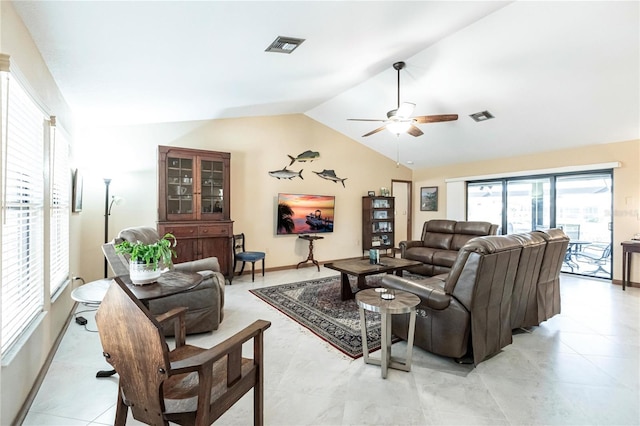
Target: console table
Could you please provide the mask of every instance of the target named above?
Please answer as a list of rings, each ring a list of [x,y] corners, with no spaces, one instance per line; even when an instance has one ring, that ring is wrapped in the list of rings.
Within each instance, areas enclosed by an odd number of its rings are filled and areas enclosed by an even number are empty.
[[[320,272],[319,263],[314,259],[313,250],[313,241],[325,238],[324,237],[315,235],[308,235],[300,235],[299,238],[305,240],[309,242],[309,251],[307,259],[297,264],[296,269],[302,264],[304,264],[308,262],[312,262],[318,269]]]
[[[631,262],[633,253],[640,253],[640,241],[633,240],[631,241],[625,241],[621,242],[622,247],[623,251],[623,259],[622,266],[623,264],[622,277],[622,287],[623,291],[626,290],[626,286],[630,286],[630,282]]]

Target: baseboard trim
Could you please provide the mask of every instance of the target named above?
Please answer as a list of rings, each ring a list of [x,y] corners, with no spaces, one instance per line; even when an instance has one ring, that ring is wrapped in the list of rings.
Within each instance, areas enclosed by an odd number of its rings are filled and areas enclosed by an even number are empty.
[[[629,282],[626,286],[627,287],[640,288],[640,283],[633,282]],[[612,279],[612,284],[622,286],[622,280],[614,279],[613,281]]]
[[[51,348],[45,361],[36,378],[36,380],[29,393],[23,405],[19,411],[15,419],[13,424],[21,424],[23,423],[34,400],[43,382],[58,349],[71,321],[74,316],[78,303],[76,302],[73,306],[65,323]]]

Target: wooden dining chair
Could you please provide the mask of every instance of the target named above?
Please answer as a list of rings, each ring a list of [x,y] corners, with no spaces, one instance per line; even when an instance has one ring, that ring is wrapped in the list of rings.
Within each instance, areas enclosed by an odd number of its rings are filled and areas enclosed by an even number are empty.
[[[262,261],[262,274],[264,277],[265,269],[265,260],[266,252],[250,251],[245,250],[245,234],[243,233],[233,235],[234,259],[234,264],[233,269],[235,273],[237,263],[242,261],[241,271],[240,269],[239,276],[243,273],[246,262],[250,262],[252,267],[252,282],[255,281],[255,263],[260,260]]]
[[[253,388],[254,404],[254,425],[263,425],[263,332],[272,325],[268,321],[258,320],[244,329],[210,349],[206,349],[186,344],[185,337],[184,314],[187,308],[176,308],[155,318],[117,276],[110,286],[96,314],[96,320],[105,358],[119,375],[119,381],[115,425],[125,425],[129,408],[135,420],[154,425],[167,425],[171,422],[183,425],[210,425]],[[170,350],[166,343],[161,324],[170,320],[176,321],[175,349]],[[242,344],[253,339],[253,359],[242,358]]]

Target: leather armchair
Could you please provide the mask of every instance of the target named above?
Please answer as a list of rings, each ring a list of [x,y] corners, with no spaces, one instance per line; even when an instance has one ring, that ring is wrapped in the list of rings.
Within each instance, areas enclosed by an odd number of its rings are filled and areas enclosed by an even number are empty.
[[[189,291],[149,301],[149,309],[155,315],[159,315],[178,307],[188,307],[185,320],[187,334],[201,333],[216,330],[223,319],[225,280],[216,257],[207,258],[173,265],[174,269],[178,271],[200,273],[205,279],[195,288]],[[115,275],[129,275],[129,259],[125,256],[116,254],[114,245],[125,240],[132,242],[141,241],[147,243],[152,243],[160,238],[155,228],[147,227],[124,228],[113,241],[102,246],[103,252]],[[167,326],[163,328],[164,335],[171,336],[174,332],[173,327]]]
[[[472,239],[462,246],[448,275],[419,281],[414,281],[391,275],[383,277],[381,286],[414,293],[422,300],[418,307],[414,344],[428,351],[448,357],[461,358],[468,354],[471,348],[474,363],[478,364],[512,342],[510,319],[511,298],[522,247],[520,240],[510,236],[485,236]],[[392,329],[396,336],[407,339],[408,315],[394,315]]]

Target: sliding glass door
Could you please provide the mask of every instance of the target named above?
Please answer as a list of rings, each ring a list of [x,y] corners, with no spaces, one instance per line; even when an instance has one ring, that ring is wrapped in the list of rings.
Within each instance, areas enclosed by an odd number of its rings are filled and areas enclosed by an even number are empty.
[[[481,220],[493,223],[499,225],[498,234],[502,234],[503,212],[503,181],[491,181],[493,182],[471,183],[467,184],[467,214],[468,220]],[[473,219],[475,218],[483,218],[481,219]]]
[[[506,202],[508,207],[506,212],[507,228],[507,233],[519,233],[539,229],[546,229],[550,228],[550,178],[531,178],[527,179],[513,180],[507,181]]]
[[[467,183],[467,219],[487,221],[499,224],[498,234],[520,233],[538,229],[561,228],[570,238],[570,244],[562,270],[570,273],[611,279],[612,223],[612,171],[587,172],[588,173],[507,178]]]
[[[556,226],[562,228],[571,239],[569,254],[563,266],[563,271],[598,277],[611,278],[612,220],[612,181],[610,172],[566,176],[559,176],[556,181]]]

